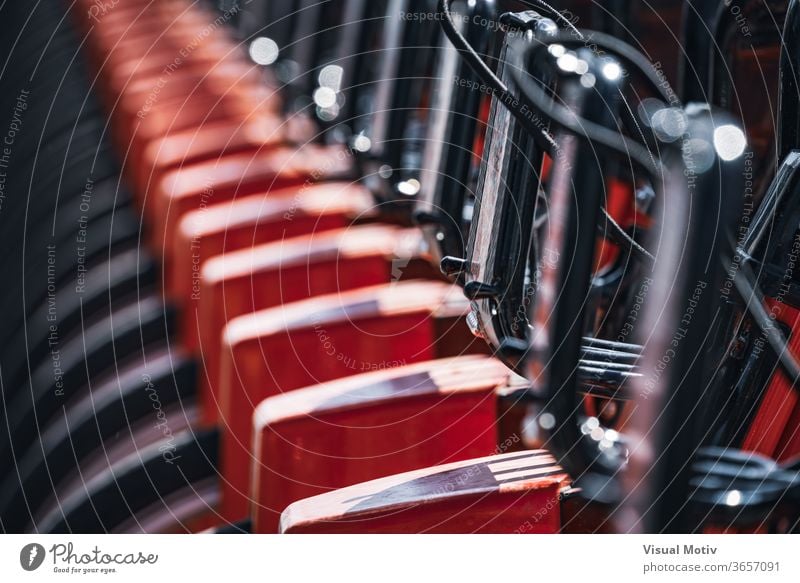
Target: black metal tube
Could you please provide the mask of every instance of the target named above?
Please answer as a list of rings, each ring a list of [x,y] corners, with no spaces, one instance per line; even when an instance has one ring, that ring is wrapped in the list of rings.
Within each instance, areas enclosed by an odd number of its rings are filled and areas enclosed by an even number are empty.
[[[585,444],[581,429],[578,382],[578,361],[583,343],[585,305],[591,284],[595,251],[596,234],[594,227],[600,216],[604,201],[605,164],[590,142],[563,130],[557,137],[559,152],[555,159],[548,193],[549,221],[541,244],[542,254],[557,253],[557,261],[542,261],[532,321],[534,329],[530,356],[528,360],[528,375],[532,382],[546,391],[545,414],[552,415],[556,422],[547,443],[576,481],[577,486],[583,488],[595,499],[608,495],[585,470],[594,466],[597,453]],[[615,99],[619,93],[619,80],[604,73],[613,61],[599,59],[589,51],[579,49],[574,56],[585,61],[596,82],[594,86],[586,86],[581,75],[563,74],[559,87],[559,99],[578,115],[600,125],[615,127]]]

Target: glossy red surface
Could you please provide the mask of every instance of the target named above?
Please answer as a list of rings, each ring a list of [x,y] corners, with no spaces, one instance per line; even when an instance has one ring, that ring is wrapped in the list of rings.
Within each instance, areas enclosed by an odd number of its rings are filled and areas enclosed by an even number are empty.
[[[800,454],[800,441],[797,435],[797,424],[791,421],[800,418],[798,394],[782,371],[777,370],[773,375],[742,445],[742,449],[751,450],[781,460]],[[772,310],[776,313],[776,319],[785,324],[792,330],[789,341],[789,349],[796,358],[800,358],[800,336],[797,332],[800,327],[800,311],[789,306],[770,299],[767,303],[767,309]]]
[[[302,389],[266,399],[256,409],[253,419],[255,458],[251,472],[251,512],[255,532],[277,532],[281,511],[292,502],[331,490],[404,471],[498,453],[496,388],[507,385],[510,372],[500,361],[482,356],[465,356],[370,373]]]
[[[187,336],[195,333],[200,342],[199,349],[205,369],[200,391],[204,420],[214,422],[218,419],[219,403],[219,368],[221,349],[221,331],[229,321],[237,316],[307,298],[389,282],[392,277],[392,262],[399,256],[400,246],[405,244],[413,250],[413,238],[420,236],[414,231],[401,231],[395,227],[375,225],[350,228],[289,239],[215,257],[204,266],[196,319],[189,312],[185,328]]]
[[[568,478],[549,453],[542,450],[504,454],[463,461],[390,476],[344,488],[292,503],[281,516],[280,533],[393,533],[402,534],[425,533],[489,533],[500,534],[523,533],[557,533],[561,525],[561,492],[567,487]]]
[[[348,226],[362,214],[370,213],[370,194],[361,186],[344,182],[326,182],[303,187],[275,190],[267,194],[257,194],[187,213],[180,222],[174,236],[174,259],[172,272],[166,274],[165,286],[172,297],[182,305],[188,305],[197,294],[202,265],[212,257],[269,242],[306,234],[313,234]]]
[[[463,353],[485,351],[485,346],[463,331],[466,302],[457,288],[438,282],[388,284],[367,289],[354,289],[392,279],[397,258],[419,262],[419,233],[388,226],[344,227],[369,206],[362,188],[350,186],[352,201],[332,192],[325,204],[305,191],[333,189],[340,185],[307,186],[314,181],[347,175],[352,166],[343,151],[311,145],[299,149],[286,147],[281,118],[273,116],[281,101],[264,88],[236,45],[216,29],[198,41],[196,32],[215,20],[214,12],[189,8],[190,2],[133,0],[103,15],[103,26],[86,27],[103,98],[112,113],[113,130],[157,249],[163,250],[168,292],[196,317],[184,319],[184,335],[191,349],[198,340],[214,352],[205,372],[219,380],[222,438],[223,515],[227,519],[240,519],[247,510],[248,469],[252,444],[262,461],[254,475],[258,502],[277,510],[314,493],[413,468],[497,452],[497,389],[509,376],[500,362],[484,357],[462,357],[454,361],[431,361],[390,373],[382,369]],[[522,513],[548,508],[547,516],[533,530],[547,532],[558,529],[558,492],[566,480],[546,454],[534,453],[520,457],[479,460],[383,479],[384,489],[345,509],[336,520],[323,520],[335,533],[345,521],[369,519],[370,531],[507,532]],[[320,508],[304,501],[294,505],[283,521],[287,532],[313,531],[320,526],[309,509]],[[275,531],[279,512],[256,512],[258,529]],[[189,44],[192,50],[171,68],[164,83],[164,64]],[[265,397],[273,396],[257,409],[255,442],[250,441],[253,408]],[[402,520],[387,522],[387,503],[401,509]],[[202,512],[193,529],[208,526],[210,517]],[[79,0],[77,10],[92,10],[93,0]],[[347,382],[309,385],[358,374]],[[430,503],[419,513],[419,500]],[[362,493],[372,485],[359,484]]]
[[[220,82],[223,78],[232,82],[237,79],[239,87],[256,91],[258,80],[252,65],[246,62],[239,51],[232,51],[228,43],[219,43],[218,47],[206,47],[174,62],[175,49],[171,43],[163,44],[157,42],[146,53],[114,58],[112,63],[103,64],[101,72],[104,78],[104,94],[118,101],[111,110],[112,116],[118,116],[120,104],[135,105],[136,110],[142,106],[141,102],[152,93],[162,103],[178,98],[180,89],[184,90],[184,99],[192,95],[197,88],[203,85],[216,89],[220,95],[225,89]]]
[[[215,308],[211,304],[200,319],[196,318],[205,279],[211,278],[212,287],[220,283],[233,301],[232,307],[240,304],[239,295],[246,293],[248,297],[264,298],[256,303],[262,308],[301,298],[292,290],[310,289],[318,283],[319,276],[309,271],[305,279],[296,281],[291,285],[277,278],[279,268],[287,272],[299,268],[302,263],[313,264],[314,251],[325,239],[314,239],[324,232],[349,226],[354,218],[369,212],[371,198],[368,192],[359,186],[346,183],[327,182],[297,189],[293,188],[267,195],[254,195],[186,214],[176,234],[174,268],[168,276],[167,287],[179,303],[186,307],[188,317],[184,319],[183,340],[190,349],[195,350],[199,339],[197,330]],[[265,261],[277,279],[259,277],[258,266],[266,268]],[[326,288],[326,292],[337,291],[335,276]],[[291,239],[306,233],[312,237],[301,242]],[[214,258],[214,267],[206,273],[204,264]],[[217,335],[226,322],[213,317],[218,324]],[[280,241],[280,245],[261,247],[265,242]],[[261,279],[259,286],[250,280],[251,276]],[[278,297],[271,293],[272,288],[282,290]],[[247,284],[245,289],[233,281]],[[215,298],[214,303],[224,299]]]
[[[290,147],[280,147],[266,151],[246,152],[234,154],[217,159],[188,165],[167,173],[160,182],[151,189],[145,209],[145,217],[152,226],[151,243],[156,252],[161,253],[168,272],[173,254],[172,238],[179,222],[187,212],[259,192],[271,192],[292,186],[299,186],[323,180],[341,178],[351,170],[350,162],[344,149],[309,144],[300,148]]]
[[[202,85],[185,91],[193,91],[196,95],[179,97],[173,102],[155,103],[148,109],[146,102],[135,111],[129,112],[130,119],[124,120],[121,128],[115,127],[116,140],[121,151],[126,153],[126,173],[136,174],[131,168],[139,168],[143,160],[145,151],[153,142],[171,134],[199,128],[207,124],[232,123],[239,125],[256,109],[256,105],[248,100],[246,96],[231,94],[220,94]],[[280,121],[273,120],[274,127],[278,127]],[[221,151],[224,144],[219,144]],[[190,153],[189,157],[197,157]]]
[[[441,321],[447,321],[449,326],[464,327],[464,321],[457,319],[467,312],[468,304],[459,290],[448,284],[436,282],[402,282],[318,297],[239,317],[229,322],[224,331],[219,387],[221,406],[221,470],[224,479],[222,513],[226,519],[235,520],[247,514],[248,473],[251,462],[251,417],[255,408],[264,398],[309,385],[366,372],[465,353],[479,343],[471,339],[460,346],[441,332]]]
[[[157,184],[167,172],[187,165],[245,151],[268,149],[285,143],[285,134],[281,119],[273,115],[263,115],[257,112],[253,112],[243,119],[225,119],[204,123],[148,141],[144,147],[137,163],[128,165],[132,170],[129,174],[133,183],[134,190],[141,202],[142,195],[147,192],[151,185]]]

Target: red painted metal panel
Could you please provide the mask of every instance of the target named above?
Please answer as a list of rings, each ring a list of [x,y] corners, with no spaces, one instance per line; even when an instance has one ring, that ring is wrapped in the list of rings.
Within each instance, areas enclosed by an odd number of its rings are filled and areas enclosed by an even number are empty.
[[[497,405],[495,389],[506,384],[510,373],[501,362],[484,356],[465,356],[370,373],[294,391],[264,400],[254,413],[254,460],[251,472],[252,515],[256,532],[276,532],[282,510],[295,501],[338,488],[400,472],[497,453]]]
[[[436,320],[467,314],[467,303],[459,291],[450,285],[436,282],[408,282],[328,295],[242,316],[229,322],[225,329],[219,386],[222,413],[221,466],[223,477],[223,516],[234,521],[247,513],[248,474],[251,461],[251,416],[257,404],[265,398],[302,387],[364,372],[434,359],[443,355],[438,353]],[[467,353],[469,345],[455,348]]]
[[[341,489],[293,503],[282,515],[280,531],[284,533],[499,533],[558,533],[561,520],[561,493],[568,483],[568,478],[549,453],[541,449],[527,452],[505,454],[458,462],[390,476]]]
[[[317,146],[309,144],[301,148],[283,147],[261,152],[245,152],[187,166],[168,172],[159,183],[151,189],[145,211],[145,217],[152,226],[151,242],[156,250],[163,251],[165,264],[169,264],[172,255],[171,238],[179,222],[187,212],[258,192],[269,192],[310,182],[340,177],[350,171],[350,164],[344,149]]]
[[[395,227],[375,225],[351,228],[301,237],[259,246],[213,258],[204,266],[196,319],[191,313],[187,317],[186,334],[196,334],[205,369],[200,393],[204,420],[212,424],[218,420],[219,400],[219,373],[221,349],[221,333],[228,321],[238,316],[303,299],[389,282],[396,244],[409,235],[419,236],[417,232],[401,230]]]

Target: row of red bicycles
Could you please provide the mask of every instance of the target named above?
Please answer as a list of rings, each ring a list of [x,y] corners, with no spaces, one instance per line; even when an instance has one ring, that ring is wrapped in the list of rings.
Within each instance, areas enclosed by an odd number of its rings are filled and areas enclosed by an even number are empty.
[[[0,212],[3,285],[0,336],[0,524],[5,532],[511,533],[794,532],[800,523],[800,344],[800,222],[800,5],[794,0],[604,2],[488,0],[268,0],[197,2],[187,0],[46,0],[1,8],[5,59],[0,74]]]

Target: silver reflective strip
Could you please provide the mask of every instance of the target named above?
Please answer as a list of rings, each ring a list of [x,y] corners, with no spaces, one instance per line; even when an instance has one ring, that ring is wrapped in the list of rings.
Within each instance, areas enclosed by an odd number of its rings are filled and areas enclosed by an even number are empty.
[[[476,198],[477,221],[474,221],[470,240],[470,262],[474,277],[480,281],[490,281],[494,275],[485,273],[496,248],[493,229],[496,214],[499,210],[505,191],[505,175],[509,160],[512,120],[512,113],[495,96],[492,101],[486,136],[485,148]],[[507,83],[510,77],[507,64],[507,50],[505,46],[501,54],[500,67],[502,80]]]

